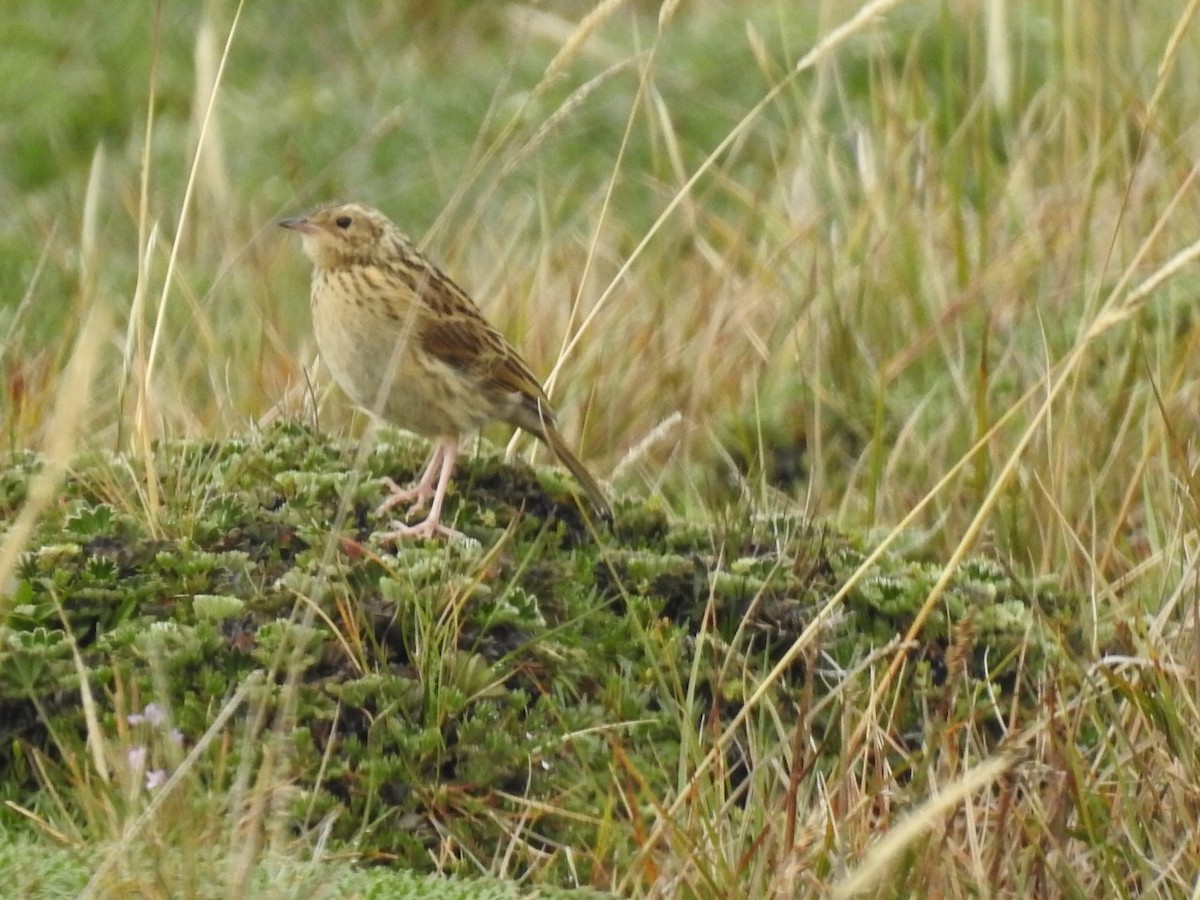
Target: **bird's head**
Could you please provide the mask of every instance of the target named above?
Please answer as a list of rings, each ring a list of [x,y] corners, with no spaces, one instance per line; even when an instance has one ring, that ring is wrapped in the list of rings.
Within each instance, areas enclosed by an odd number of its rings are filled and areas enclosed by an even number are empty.
[[[404,240],[392,222],[382,213],[372,208],[352,203],[331,203],[317,208],[304,215],[280,220],[280,225],[300,233],[304,252],[318,269],[334,269],[369,263],[387,255],[395,242]]]

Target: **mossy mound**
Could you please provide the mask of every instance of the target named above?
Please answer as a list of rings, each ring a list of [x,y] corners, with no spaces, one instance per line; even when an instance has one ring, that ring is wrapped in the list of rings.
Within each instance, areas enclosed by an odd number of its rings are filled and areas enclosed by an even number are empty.
[[[786,517],[747,518],[719,528],[674,522],[652,505],[620,500],[614,528],[595,530],[574,500],[567,475],[505,464],[487,453],[463,460],[446,510],[449,519],[476,541],[381,547],[373,537],[380,476],[410,479],[423,461],[424,445],[388,432],[370,450],[290,423],[241,441],[163,444],[155,449],[152,478],[126,458],[102,454],[80,461],[21,562],[9,621],[0,632],[0,758],[7,794],[35,805],[39,784],[30,755],[81,744],[85,729],[75,642],[105,729],[125,734],[128,715],[153,699],[185,748],[206,731],[217,711],[254,670],[268,673],[253,701],[283,724],[287,778],[297,789],[291,826],[298,834],[326,822],[331,839],[360,856],[413,869],[472,867],[508,851],[524,867],[550,868],[549,879],[601,885],[636,850],[638,827],[612,827],[645,814],[676,791],[682,728],[694,729],[702,716],[732,714],[866,556],[861,540]],[[963,663],[957,677],[983,680],[998,698],[1019,685],[1014,676],[1051,662],[1060,597],[1024,586],[982,557],[965,564],[910,656],[929,691],[947,676],[946,653]],[[828,689],[830,674],[811,671],[818,654],[844,671],[905,629],[940,569],[889,555],[859,585],[771,694],[786,713],[793,691]],[[0,513],[10,519],[38,462],[26,455],[0,476]],[[898,724],[916,724],[930,698],[914,696]],[[231,758],[262,746],[231,743]]]

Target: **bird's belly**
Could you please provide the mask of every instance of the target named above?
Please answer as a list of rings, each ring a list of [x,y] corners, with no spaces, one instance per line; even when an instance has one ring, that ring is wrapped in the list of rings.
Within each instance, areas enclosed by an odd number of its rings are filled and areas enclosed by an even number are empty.
[[[422,352],[410,327],[358,307],[344,308],[318,298],[313,305],[314,330],[322,359],[341,388],[354,403],[396,426],[427,436],[457,436],[477,429],[493,418],[492,410],[468,375]]]

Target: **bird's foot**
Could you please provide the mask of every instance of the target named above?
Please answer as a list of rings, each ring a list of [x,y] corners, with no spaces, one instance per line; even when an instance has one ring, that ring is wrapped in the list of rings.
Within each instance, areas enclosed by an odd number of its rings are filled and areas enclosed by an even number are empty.
[[[383,478],[391,493],[376,510],[376,515],[382,515],[398,504],[414,501],[410,513],[420,509],[432,498],[428,515],[419,523],[411,525],[398,521],[392,521],[389,526],[390,530],[381,535],[381,541],[394,542],[407,538],[428,538],[443,537],[453,540],[469,540],[464,534],[441,523],[441,514],[447,486],[457,453],[457,440],[443,438],[437,443],[423,473],[415,486],[409,489],[401,488],[391,478]]]
[[[380,535],[380,540],[384,542],[396,542],[406,539],[426,539],[442,537],[452,540],[469,540],[463,533],[443,524],[431,516],[416,524],[411,525],[398,521],[393,521],[388,524],[390,530]]]
[[[388,497],[376,508],[374,515],[378,517],[383,515],[396,506],[405,503],[411,503],[409,514],[422,510],[435,493],[432,487],[426,485],[423,481],[412,488],[402,488],[393,479],[385,476],[382,480],[383,484],[390,492]]]

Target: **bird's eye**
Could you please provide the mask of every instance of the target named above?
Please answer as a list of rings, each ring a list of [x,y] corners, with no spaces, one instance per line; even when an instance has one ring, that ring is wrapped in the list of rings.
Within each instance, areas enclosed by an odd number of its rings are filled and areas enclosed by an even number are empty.
[[[348,229],[352,223],[351,217],[343,215],[336,218],[335,220],[335,224],[339,229]]]

